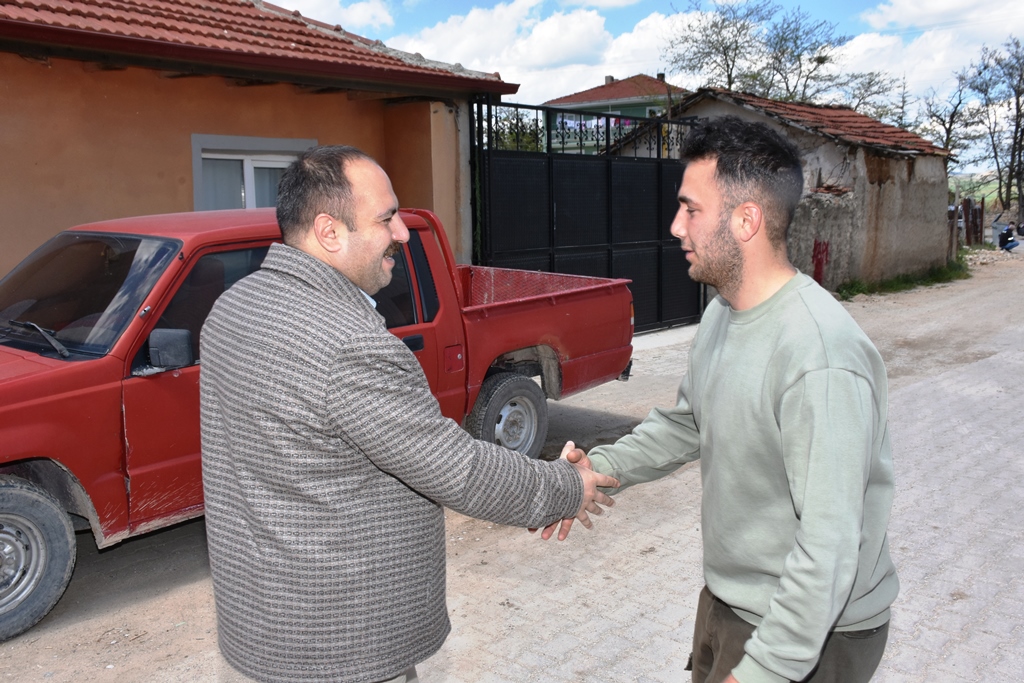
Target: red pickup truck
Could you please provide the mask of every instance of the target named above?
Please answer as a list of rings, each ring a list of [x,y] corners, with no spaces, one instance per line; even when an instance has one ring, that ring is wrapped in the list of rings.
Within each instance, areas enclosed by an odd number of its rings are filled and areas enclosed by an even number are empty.
[[[202,514],[198,384],[200,368],[199,331],[216,298],[232,284],[258,268],[270,244],[281,239],[272,208],[246,211],[216,211],[122,219],[80,226],[61,233],[38,249],[0,282],[0,641],[29,629],[55,605],[69,581],[75,561],[75,531],[91,531],[99,548]],[[626,281],[457,265],[438,218],[427,210],[402,210],[411,238],[397,257],[391,284],[375,297],[389,329],[406,343],[419,359],[443,413],[477,436],[537,457],[544,442],[547,428],[546,398],[558,399],[612,379],[628,377],[632,334],[632,299]]]

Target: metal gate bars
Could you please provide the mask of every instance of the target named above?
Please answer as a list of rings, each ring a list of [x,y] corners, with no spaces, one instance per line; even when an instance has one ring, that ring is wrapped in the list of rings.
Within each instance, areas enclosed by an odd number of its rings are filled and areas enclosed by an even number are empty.
[[[702,312],[702,286],[690,280],[680,244],[668,231],[677,206],[676,196],[683,170],[677,158],[680,143],[693,119],[639,118],[497,102],[483,95],[471,107],[474,235],[474,261],[485,265],[604,277],[631,278],[637,331],[696,321]]]

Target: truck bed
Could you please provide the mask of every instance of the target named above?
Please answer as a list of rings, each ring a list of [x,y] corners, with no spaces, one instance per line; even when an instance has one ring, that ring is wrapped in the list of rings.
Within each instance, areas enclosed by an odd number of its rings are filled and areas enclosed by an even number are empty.
[[[632,322],[631,317],[632,296],[625,280],[475,266],[459,265],[457,269],[462,313],[469,347],[470,391],[473,400],[490,363],[503,352],[540,345],[550,350],[560,369],[558,380],[544,383],[549,398],[561,398],[619,377],[631,357]]]
[[[457,269],[460,281],[461,307],[464,311],[482,313],[496,305],[515,302],[523,302],[570,292],[581,293],[613,288],[626,284],[628,280],[599,278],[564,274],[477,266],[459,265]]]

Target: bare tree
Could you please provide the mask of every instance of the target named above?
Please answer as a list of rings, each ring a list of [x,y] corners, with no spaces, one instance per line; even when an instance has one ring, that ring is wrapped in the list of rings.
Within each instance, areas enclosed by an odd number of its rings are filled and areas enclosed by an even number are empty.
[[[906,74],[899,80],[899,86],[892,101],[893,105],[889,116],[880,120],[913,132],[920,132],[921,121],[917,106],[919,99],[910,94],[907,84]]]
[[[836,86],[840,79],[837,70],[837,51],[850,40],[850,36],[835,34],[836,25],[825,21],[814,22],[809,15],[798,7],[789,10],[767,28],[764,36],[767,61],[760,71],[768,78],[768,87],[764,89],[764,96],[787,101],[813,102],[819,100]]]
[[[893,119],[904,119],[908,109],[889,100],[897,81],[882,72],[842,74],[838,50],[850,40],[849,36],[836,34],[836,25],[825,21],[815,21],[798,6],[778,16],[782,8],[768,0],[719,1],[712,10],[702,11],[700,0],[690,0],[688,12],[682,13],[679,33],[670,39],[664,55],[676,72],[702,76],[702,86],[716,86],[731,90],[743,90],[764,97],[781,100],[818,103],[851,100],[853,107],[870,115],[889,115]]]
[[[922,113],[924,120],[921,125],[921,133],[950,153],[946,160],[947,172],[971,160],[967,157],[969,149],[985,135],[978,129],[981,122],[979,108],[969,101],[969,75],[966,69],[955,74],[956,84],[953,90],[943,99],[932,88],[923,101]]]
[[[999,51],[984,47],[978,62],[972,65],[969,77],[969,88],[981,98],[982,112],[982,124],[997,175],[999,200],[1005,208],[1009,208],[1014,198],[1018,199],[1017,222],[1024,221],[1024,202],[1020,202],[1024,188],[1024,48],[1019,39],[1010,36]]]
[[[664,54],[672,69],[679,73],[698,75],[703,78],[702,87],[721,87],[731,90],[742,80],[758,70],[758,65],[763,63],[763,27],[780,9],[769,0],[749,0],[745,2],[719,4],[714,11],[702,11],[700,0],[690,0],[688,12],[680,12],[682,18],[679,33],[671,38]]]
[[[881,120],[890,115],[893,107],[891,96],[899,81],[882,71],[847,73],[836,86],[836,93],[833,97],[833,101],[846,105],[863,114]]]

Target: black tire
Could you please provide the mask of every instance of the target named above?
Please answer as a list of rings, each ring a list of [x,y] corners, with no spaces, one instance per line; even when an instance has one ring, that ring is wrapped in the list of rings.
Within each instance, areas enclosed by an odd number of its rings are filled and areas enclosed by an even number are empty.
[[[0,481],[0,641],[5,641],[31,628],[50,611],[64,593],[72,574],[76,557],[75,537],[70,518],[50,495],[26,481],[15,477],[1,476]]]
[[[548,425],[547,404],[545,395],[539,386],[528,377],[508,372],[493,375],[484,382],[473,409],[466,421],[466,428],[475,438],[494,443],[517,451],[531,458],[538,458],[545,442]]]

